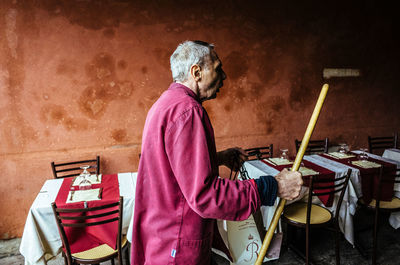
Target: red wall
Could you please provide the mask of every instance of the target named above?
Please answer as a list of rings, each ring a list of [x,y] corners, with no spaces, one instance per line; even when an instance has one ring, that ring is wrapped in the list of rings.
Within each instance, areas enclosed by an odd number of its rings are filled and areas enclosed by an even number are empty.
[[[219,149],[234,146],[249,147],[273,143],[276,151],[281,147],[288,147],[293,155],[295,137],[301,138],[323,83],[329,82],[330,90],[313,138],[328,136],[333,143],[346,142],[354,148],[366,146],[367,134],[390,134],[399,128],[399,38],[394,34],[395,8],[374,5],[366,1],[329,5],[320,1],[282,2],[278,4],[268,1],[203,1],[199,3],[184,1],[70,1],[9,1],[0,3],[0,198],[0,239],[21,236],[27,212],[44,181],[52,178],[50,162],[75,160],[101,155],[102,173],[137,171],[142,129],[148,109],[171,82],[169,67],[169,57],[179,42],[189,39],[200,39],[214,43],[228,77],[217,99],[204,103],[213,123]],[[325,67],[361,69],[363,75],[358,78],[339,78],[324,80],[321,73]]]

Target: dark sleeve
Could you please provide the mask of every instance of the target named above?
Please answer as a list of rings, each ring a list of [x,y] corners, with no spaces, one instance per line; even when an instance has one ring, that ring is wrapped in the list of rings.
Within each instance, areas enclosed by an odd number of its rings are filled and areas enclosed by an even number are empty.
[[[275,178],[271,176],[260,176],[260,178],[254,180],[257,186],[257,187],[261,201],[261,204],[265,206],[270,206],[274,205],[277,195],[278,186]]]

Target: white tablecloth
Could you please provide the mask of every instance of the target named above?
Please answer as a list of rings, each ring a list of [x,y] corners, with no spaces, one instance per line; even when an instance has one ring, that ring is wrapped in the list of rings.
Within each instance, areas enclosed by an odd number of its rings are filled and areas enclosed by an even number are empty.
[[[26,265],[33,264],[46,264],[48,260],[54,257],[61,252],[62,243],[59,235],[57,226],[51,206],[51,203],[55,201],[57,195],[62,183],[63,179],[52,179],[46,181],[38,194],[29,211],[25,225],[20,247],[20,253],[24,256]],[[136,181],[137,173],[119,173],[118,176],[120,196],[124,197],[123,214],[123,219],[122,232],[125,234],[132,222],[134,207]]]
[[[396,161],[400,163],[400,149],[390,148],[392,149],[386,149],[383,154],[382,157],[385,158],[390,159]]]

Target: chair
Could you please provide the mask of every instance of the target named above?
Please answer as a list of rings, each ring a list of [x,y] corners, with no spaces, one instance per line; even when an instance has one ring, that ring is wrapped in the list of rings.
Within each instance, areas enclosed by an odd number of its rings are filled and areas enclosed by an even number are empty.
[[[391,201],[380,201],[381,193],[381,187],[383,182],[391,181],[393,176],[395,180],[395,184],[400,182],[400,168],[394,171],[395,176],[391,174],[385,174],[385,171],[383,167],[381,167],[379,172],[378,191],[376,195],[377,200],[373,199],[369,204],[366,204],[361,198],[358,202],[359,206],[369,211],[374,212],[373,236],[372,264],[376,264],[377,253],[377,243],[378,239],[377,237],[378,233],[379,221],[379,212],[385,213],[400,212],[400,199],[394,196]]]
[[[73,162],[61,163],[56,164],[55,162],[51,162],[52,171],[53,171],[54,178],[63,178],[67,177],[78,176],[82,171],[81,166],[89,165],[91,167],[87,170],[92,174],[100,175],[100,158],[101,157],[97,156],[96,159],[90,160],[85,160],[77,161]]]
[[[339,220],[339,213],[343,199],[344,193],[347,187],[351,172],[350,168],[345,175],[339,178],[336,178],[334,184],[331,180],[318,178],[318,176],[311,176],[309,183],[309,190],[307,202],[296,202],[286,206],[283,215],[282,220],[287,223],[288,227],[290,225],[305,229],[306,243],[306,254],[305,256],[306,264],[309,264],[310,260],[310,228],[323,227],[333,231],[335,235],[335,244],[336,264],[340,264],[339,246],[340,232],[338,218]],[[335,194],[340,193],[339,199],[336,206],[334,214],[324,207],[312,203],[312,197],[322,195]],[[300,251],[293,249],[298,253]]]
[[[259,160],[267,158],[273,157],[273,144],[268,145],[270,146],[258,147],[246,149],[245,150],[249,155],[249,160]]]
[[[305,154],[308,155],[322,153],[328,153],[329,144],[329,140],[330,139],[326,138],[322,140],[310,140],[306,149]],[[295,141],[296,153],[297,153],[300,147],[302,141],[295,139]]]
[[[393,136],[376,137],[368,136],[368,144],[369,152],[372,153],[381,155],[386,148],[397,148],[397,144],[398,136],[395,132]],[[376,153],[377,150],[381,152]]]
[[[114,265],[114,258],[118,258],[118,263],[122,265],[122,248],[128,246],[126,236],[122,237],[121,233],[123,216],[123,197],[120,197],[119,201],[100,206],[85,208],[58,208],[54,202],[51,204],[57,224],[62,242],[64,259],[66,264],[70,265],[78,263],[85,264],[97,264],[109,260]],[[117,221],[118,229],[117,240],[115,249],[106,244],[101,245],[78,253],[71,253],[70,244],[66,235],[65,228],[72,229],[81,229],[90,226],[97,226],[109,223]],[[85,240],[85,238],[81,238],[80,240]],[[114,208],[118,206],[118,209]]]

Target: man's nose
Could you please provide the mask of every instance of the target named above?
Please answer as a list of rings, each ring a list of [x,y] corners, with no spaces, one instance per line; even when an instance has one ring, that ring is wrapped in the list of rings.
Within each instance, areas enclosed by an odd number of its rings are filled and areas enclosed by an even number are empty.
[[[226,77],[226,73],[222,70],[222,80],[225,80],[227,76]]]

